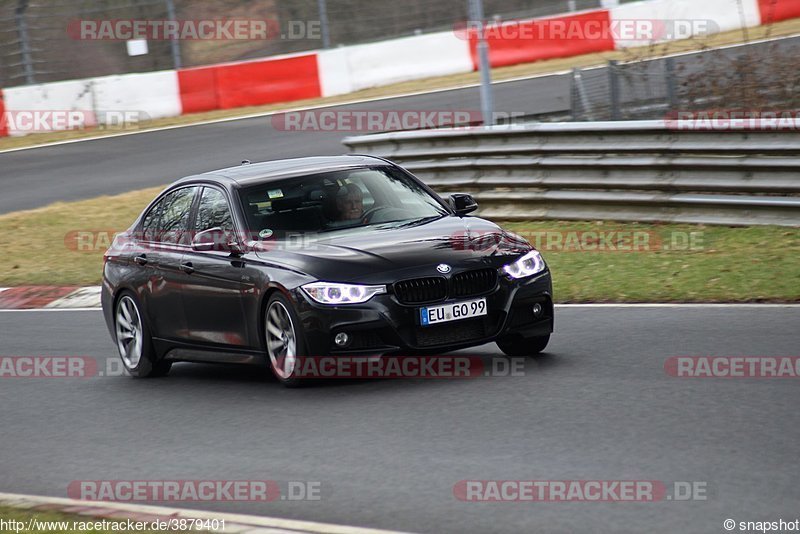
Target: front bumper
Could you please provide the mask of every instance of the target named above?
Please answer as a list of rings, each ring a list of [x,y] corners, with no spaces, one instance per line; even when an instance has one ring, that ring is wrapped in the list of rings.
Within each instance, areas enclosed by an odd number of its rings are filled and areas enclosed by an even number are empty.
[[[402,304],[393,294],[377,295],[365,304],[340,306],[325,306],[314,302],[299,289],[293,292],[303,327],[309,357],[333,354],[365,354],[378,355],[405,351],[420,352],[444,352],[483,344],[507,337],[536,337],[550,334],[553,330],[554,319],[550,270],[525,280],[511,280],[501,276],[497,286],[490,293],[431,304],[437,305],[483,297],[487,300],[488,314],[481,317],[455,321],[424,327],[419,324],[419,309],[425,305]],[[335,335],[345,331],[352,341],[345,347],[337,347],[333,342]],[[538,317],[533,314],[533,305],[538,303],[543,310]]]

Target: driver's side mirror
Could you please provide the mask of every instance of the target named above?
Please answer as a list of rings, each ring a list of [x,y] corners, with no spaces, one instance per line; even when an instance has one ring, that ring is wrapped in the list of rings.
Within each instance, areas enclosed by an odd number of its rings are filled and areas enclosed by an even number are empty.
[[[194,251],[207,251],[228,252],[236,254],[241,254],[242,250],[239,244],[233,241],[229,233],[218,227],[215,227],[198,233],[193,237],[191,246]]]
[[[458,216],[462,216],[472,212],[478,208],[478,204],[470,194],[457,193],[451,194],[449,198],[451,206]]]

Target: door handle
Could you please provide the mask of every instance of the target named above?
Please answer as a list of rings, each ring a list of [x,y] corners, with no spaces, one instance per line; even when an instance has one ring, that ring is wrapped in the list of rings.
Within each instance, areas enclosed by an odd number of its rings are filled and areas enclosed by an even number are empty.
[[[196,271],[191,262],[184,262],[180,264],[180,269],[184,272],[188,274],[191,274]]]
[[[133,259],[135,263],[141,266],[145,266],[148,262],[146,254],[141,254],[136,256]]]

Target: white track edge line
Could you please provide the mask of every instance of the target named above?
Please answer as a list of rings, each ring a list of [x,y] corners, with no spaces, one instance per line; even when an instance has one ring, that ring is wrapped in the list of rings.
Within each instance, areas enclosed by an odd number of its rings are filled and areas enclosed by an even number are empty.
[[[13,502],[25,501],[44,504],[54,504],[68,506],[87,507],[109,510],[116,510],[165,516],[176,515],[180,517],[199,519],[223,519],[228,522],[240,525],[291,530],[302,532],[309,532],[329,534],[402,534],[397,531],[391,531],[326,523],[241,514],[221,513],[208,511],[114,502],[107,502],[87,501],[64,498],[7,493],[0,493],[0,502],[9,502],[9,506],[13,506]]]

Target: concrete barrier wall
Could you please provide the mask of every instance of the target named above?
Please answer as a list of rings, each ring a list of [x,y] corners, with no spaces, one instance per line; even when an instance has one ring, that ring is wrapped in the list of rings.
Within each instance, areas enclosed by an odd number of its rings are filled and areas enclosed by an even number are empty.
[[[655,42],[663,42],[675,39],[676,37],[689,38],[699,34],[724,32],[744,27],[753,27],[762,24],[758,1],[751,0],[649,0],[623,4],[610,10],[612,23],[617,25],[633,21],[653,22],[656,37]],[[646,45],[642,40],[626,39],[627,35],[620,35],[614,40],[617,49]]]
[[[72,111],[76,112],[70,124],[85,127],[93,125],[94,107],[94,101],[93,90],[94,80],[88,79],[10,88],[4,90],[5,110],[5,124],[8,135],[19,136],[39,132],[42,128],[32,123],[38,119],[42,121],[50,120],[44,114],[49,112],[60,113]],[[57,128],[58,124],[53,123],[54,129],[66,129],[66,125],[62,128]]]
[[[759,0],[758,3],[761,24],[766,24],[800,17],[800,1],[796,0]]]
[[[175,70],[149,73],[120,75],[11,88],[4,90],[4,119],[2,127],[8,135],[18,136],[45,131],[91,127],[106,123],[106,117],[117,125],[121,119],[135,121],[177,116],[182,113],[178,85],[178,77]],[[60,119],[70,111],[68,122]]]
[[[141,114],[143,118],[153,119],[178,116],[183,112],[179,96],[178,76],[175,70],[149,73],[101,77],[92,80],[92,86],[94,99],[93,110],[98,113],[126,111]]]
[[[352,81],[348,59],[348,47],[341,47],[335,49],[320,51],[317,56],[318,74],[322,96],[325,97],[349,93],[355,91]]]
[[[230,63],[182,70],[178,73],[180,99],[183,113],[187,113],[261,105],[322,96],[317,61],[317,53],[275,57],[245,62]]]
[[[468,72],[473,71],[473,64],[469,52],[469,43],[467,39],[461,38],[452,31],[410,37],[369,44],[345,47],[346,58],[351,90],[357,90],[416,79]],[[327,72],[322,72],[323,77],[331,74]]]

